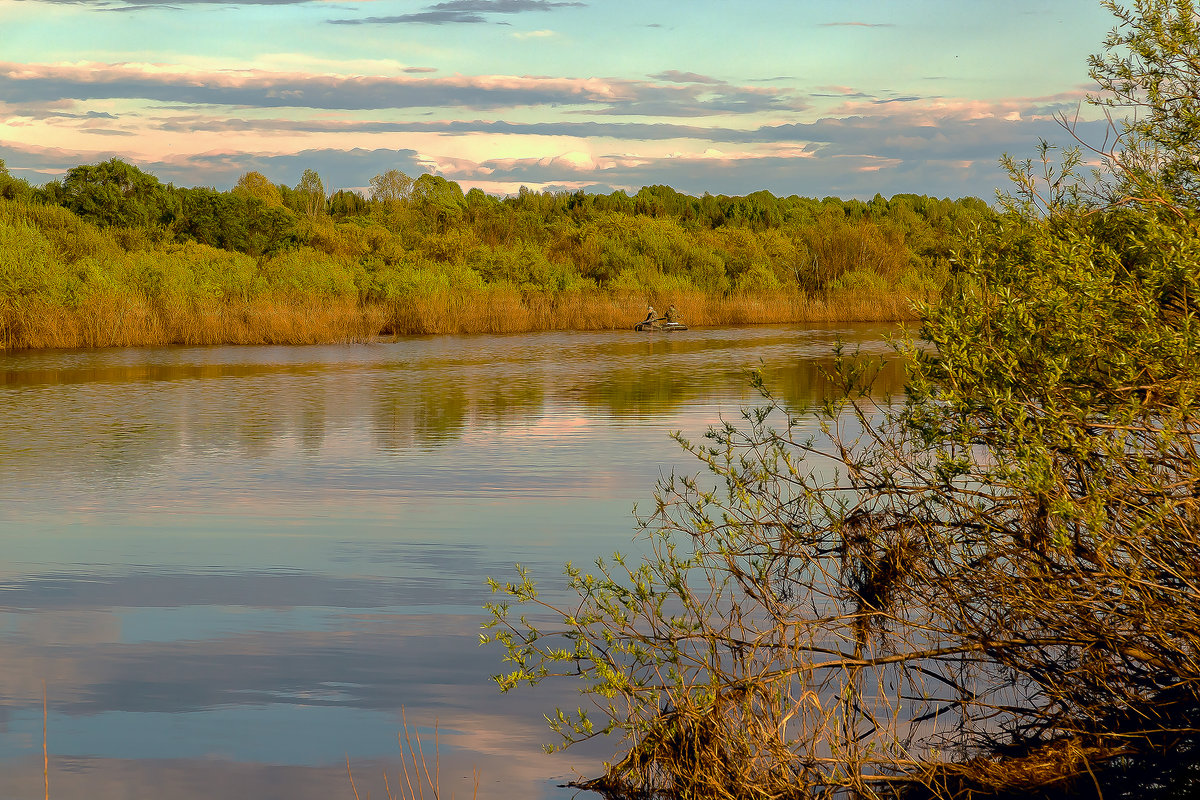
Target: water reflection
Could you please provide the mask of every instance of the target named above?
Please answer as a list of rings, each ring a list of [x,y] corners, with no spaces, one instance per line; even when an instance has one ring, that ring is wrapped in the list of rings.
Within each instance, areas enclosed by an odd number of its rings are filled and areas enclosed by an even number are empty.
[[[549,409],[573,406],[608,416],[657,416],[733,393],[750,401],[744,372],[761,364],[781,397],[800,408],[823,397],[833,338],[851,336],[875,352],[885,349],[876,329],[791,332],[769,329],[748,333],[720,331],[686,340],[663,338],[631,341],[627,334],[550,334],[526,337],[446,337],[446,341],[416,340],[354,348],[252,349],[191,348],[0,355],[0,385],[4,390],[7,420],[0,428],[0,456],[9,467],[49,465],[91,476],[132,477],[178,453],[232,450],[243,456],[263,456],[294,443],[309,454],[320,451],[328,433],[369,423],[375,447],[395,452],[457,443],[468,429],[526,424]],[[881,390],[899,389],[903,368],[894,361],[881,374]]]
[[[501,668],[497,653],[476,648],[483,575],[503,575],[519,560],[553,584],[562,562],[630,548],[632,503],[647,499],[661,472],[694,467],[666,436],[677,428],[690,435],[756,399],[745,372],[758,366],[794,406],[817,402],[826,390],[820,375],[836,338],[887,353],[880,328],[691,331],[686,339],[611,333],[413,339],[354,347],[272,348],[189,348],[0,354],[0,538],[6,553],[0,577],[0,797],[31,796],[40,781],[41,685],[49,688],[51,769],[57,795],[126,796],[147,790],[183,798],[219,795],[306,798],[346,795],[345,755],[363,777],[395,769],[401,706],[422,727],[441,722],[445,780],[463,797],[471,791],[472,766],[481,770],[481,797],[554,795],[553,783],[612,754],[607,744],[549,759],[537,750],[548,735],[539,715],[554,705],[579,702],[568,686],[531,696],[499,697],[486,679]],[[881,375],[880,390],[898,391],[903,372],[894,363]]]

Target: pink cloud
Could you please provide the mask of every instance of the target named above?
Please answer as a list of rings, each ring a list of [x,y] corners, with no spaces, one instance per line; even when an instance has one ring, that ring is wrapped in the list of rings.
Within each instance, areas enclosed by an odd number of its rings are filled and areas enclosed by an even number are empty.
[[[185,105],[355,110],[459,107],[482,109],[530,107],[576,108],[590,113],[684,117],[757,114],[766,111],[798,111],[806,106],[796,97],[774,88],[676,83],[594,77],[581,78],[499,74],[434,76],[423,74],[381,75],[322,73],[256,69],[212,70],[174,64],[70,62],[36,64],[0,63],[0,101],[38,103],[53,100],[131,99]]]

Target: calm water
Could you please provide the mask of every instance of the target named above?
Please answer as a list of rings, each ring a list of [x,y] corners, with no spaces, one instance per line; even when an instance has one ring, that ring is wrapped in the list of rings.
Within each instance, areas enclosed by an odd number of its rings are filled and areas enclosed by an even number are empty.
[[[42,796],[42,682],[49,697],[50,780],[52,797],[284,798],[298,800],[353,797],[345,771],[349,756],[361,795],[385,796],[381,772],[397,773],[402,710],[428,747],[438,725],[444,796],[471,797],[473,769],[478,771],[481,798],[568,797],[556,784],[594,771],[614,743],[546,757],[539,746],[551,739],[540,714],[580,700],[567,685],[500,696],[487,677],[501,670],[498,650],[477,646],[485,576],[508,577],[515,562],[529,565],[548,590],[559,585],[563,561],[584,562],[617,549],[636,552],[631,508],[648,500],[661,473],[696,467],[667,436],[674,429],[693,435],[756,400],[744,371],[758,365],[794,404],[820,393],[818,370],[837,338],[883,353],[885,327],[718,329],[654,335],[619,332],[423,338],[358,346],[204,348],[200,347],[0,354],[0,798]],[[898,387],[897,369],[885,373],[885,383]]]

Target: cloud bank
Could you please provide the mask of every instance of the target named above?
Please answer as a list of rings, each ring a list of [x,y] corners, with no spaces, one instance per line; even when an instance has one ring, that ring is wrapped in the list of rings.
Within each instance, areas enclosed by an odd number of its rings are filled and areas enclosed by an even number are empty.
[[[329,23],[347,25],[374,24],[424,24],[435,25],[468,23],[473,24],[489,22],[492,15],[509,15],[537,11],[551,11],[559,8],[584,7],[586,3],[554,0],[448,0],[430,6],[419,12],[388,16],[375,16],[357,19],[353,18],[330,19]]]
[[[137,99],[166,103],[271,108],[298,108],[328,110],[405,109],[458,107],[489,110],[552,106],[584,107],[596,114],[687,116],[802,110],[807,104],[796,95],[765,87],[669,83],[607,78],[577,78],[499,75],[421,77],[420,73],[397,76],[359,76],[243,70],[199,71],[152,64],[25,64],[0,61],[0,101],[11,104],[70,100]]]

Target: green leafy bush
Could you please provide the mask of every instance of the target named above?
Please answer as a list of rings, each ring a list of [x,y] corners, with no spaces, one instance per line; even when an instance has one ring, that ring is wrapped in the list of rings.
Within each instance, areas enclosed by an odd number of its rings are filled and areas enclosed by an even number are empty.
[[[643,525],[646,554],[598,560],[593,570],[566,565],[567,602],[547,602],[527,569],[493,588],[485,642],[499,642],[511,670],[494,678],[504,691],[558,677],[577,684],[588,705],[547,715],[565,745],[610,733],[621,737],[621,753],[589,787],[622,797],[745,798],[1186,797],[1195,795],[1200,733],[1200,374],[1200,218],[1191,153],[1199,115],[1192,100],[1162,91],[1200,85],[1194,53],[1200,17],[1186,0],[1139,0],[1131,11],[1115,8],[1124,25],[1108,42],[1128,48],[1092,64],[1118,81],[1118,100],[1151,110],[1129,124],[1096,183],[1079,179],[1080,152],[1041,147],[1042,162],[1006,160],[1017,188],[1001,215],[981,220],[952,252],[953,268],[940,299],[922,309],[920,344],[900,345],[910,369],[904,397],[895,403],[871,392],[879,362],[837,352],[827,400],[817,409],[787,407],[758,382],[765,402],[684,445],[704,471],[663,480]],[[873,222],[890,204],[880,198],[849,208],[846,225],[830,225],[816,247],[821,282],[891,280],[904,263],[893,239]]]

